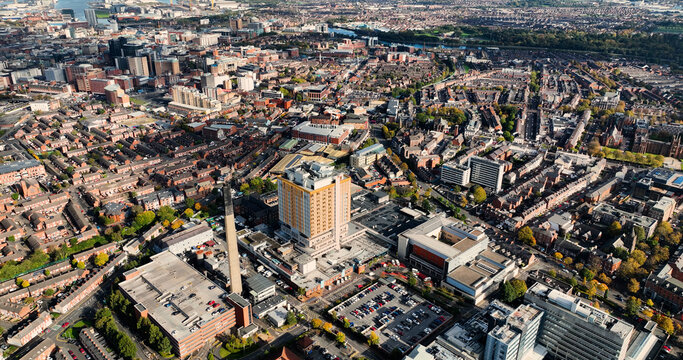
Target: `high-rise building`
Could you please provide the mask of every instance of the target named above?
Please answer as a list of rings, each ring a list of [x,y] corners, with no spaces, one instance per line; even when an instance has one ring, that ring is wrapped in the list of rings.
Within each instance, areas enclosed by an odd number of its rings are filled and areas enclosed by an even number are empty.
[[[470,182],[477,184],[490,189],[497,193],[502,189],[502,182],[505,170],[505,163],[501,161],[484,158],[476,156],[472,156],[469,161],[470,175]]]
[[[124,37],[120,37],[116,39],[112,39],[108,41],[110,57],[113,61],[116,57],[120,57],[123,56],[122,47],[124,45],[127,43],[128,39]]]
[[[229,269],[230,287],[232,293],[241,294],[242,292],[242,285],[240,265],[240,260],[238,247],[233,207],[231,190],[230,186],[226,184],[223,188],[225,219],[224,218],[225,224],[226,250]]]
[[[350,219],[350,193],[351,179],[347,176],[334,170],[333,166],[316,163],[305,163],[297,167],[288,169],[278,182],[278,194],[279,216],[282,231],[292,237],[298,248],[312,256],[317,256],[333,249],[340,249],[341,242],[348,232],[348,223]]]
[[[211,98],[194,88],[182,86],[172,86],[171,91],[173,101],[169,105],[170,108],[184,112],[202,112],[207,113],[221,110],[221,105],[220,101]]]
[[[97,17],[95,9],[84,9],[84,12],[86,20],[90,26],[95,27],[97,24]]]
[[[441,172],[441,181],[445,183],[462,186],[466,185],[470,182],[471,170],[468,166],[463,165],[453,162],[449,162],[442,165]]]
[[[129,57],[140,56],[140,51],[144,49],[145,47],[144,45],[141,41],[135,40],[127,42],[121,46],[121,51],[122,49],[123,56]]]
[[[128,69],[132,75],[137,76],[142,76],[149,77],[150,73],[149,74],[148,62],[146,57],[128,57],[127,59],[128,65]]]
[[[238,89],[244,91],[250,91],[254,90],[254,86],[255,87],[253,78],[247,76],[237,77],[238,87]]]
[[[484,360],[519,360],[532,353],[535,346],[543,314],[543,310],[533,305],[528,304],[520,306],[507,316],[505,324],[498,325],[488,332],[484,356]]]
[[[157,59],[153,61],[155,74],[159,76],[167,74],[179,74],[180,72],[178,59],[174,58],[166,58],[162,59]]]
[[[216,87],[216,80],[214,75],[210,73],[205,73],[203,74],[202,74],[200,79],[201,87],[203,88],[207,87],[214,88]]]
[[[573,360],[592,360],[596,359],[613,360],[620,360],[625,359],[630,341],[636,331],[632,325],[586,303],[579,298],[548,287],[541,283],[536,283],[525,293],[525,300],[543,310],[544,314],[538,338],[538,342],[545,347],[554,358]]]
[[[243,23],[241,18],[230,18],[229,23],[230,27],[235,31],[239,30],[243,28]]]
[[[64,69],[60,67],[57,67],[53,68],[48,68],[43,70],[44,75],[46,79],[46,81],[66,82],[66,78]]]

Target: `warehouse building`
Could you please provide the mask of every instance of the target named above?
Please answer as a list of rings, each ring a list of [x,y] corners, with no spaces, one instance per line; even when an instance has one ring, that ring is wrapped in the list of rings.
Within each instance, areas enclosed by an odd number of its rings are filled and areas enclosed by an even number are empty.
[[[118,285],[125,295],[130,298],[140,316],[150,318],[171,341],[174,351],[180,358],[184,358],[203,347],[206,343],[213,342],[216,335],[223,333],[230,333],[237,325],[248,326],[251,322],[251,306],[237,294],[228,294],[213,282],[169,251],[165,251],[153,256],[150,263],[124,273],[125,280]]]

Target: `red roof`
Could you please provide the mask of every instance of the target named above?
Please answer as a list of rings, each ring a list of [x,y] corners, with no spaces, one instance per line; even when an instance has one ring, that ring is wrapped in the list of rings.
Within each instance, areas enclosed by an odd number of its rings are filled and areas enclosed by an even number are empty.
[[[282,352],[280,355],[276,360],[303,360],[292,352],[292,351],[285,347],[284,346]]]

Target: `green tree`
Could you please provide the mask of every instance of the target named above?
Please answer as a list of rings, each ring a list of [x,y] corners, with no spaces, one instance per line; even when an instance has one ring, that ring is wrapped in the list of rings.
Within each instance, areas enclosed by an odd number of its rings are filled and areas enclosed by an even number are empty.
[[[634,294],[638,292],[640,289],[640,284],[638,280],[632,278],[633,279],[630,279],[628,285],[627,283],[627,288],[629,292]]]
[[[341,344],[345,343],[346,339],[345,335],[343,332],[339,331],[336,335],[336,342],[340,344]]]
[[[622,225],[617,221],[615,221],[611,223],[608,229],[608,232],[609,236],[614,237],[618,236],[620,235],[622,230]]]
[[[670,335],[673,335],[674,331],[674,325],[672,319],[668,317],[664,316],[658,316],[657,319],[657,323],[662,330],[666,333]]]
[[[350,322],[348,318],[344,318],[343,323],[343,327],[348,329],[350,326]]]
[[[113,317],[110,309],[107,307],[105,307],[98,310],[95,315],[95,324],[94,324],[97,329],[101,329],[104,327],[104,323]]]
[[[97,254],[94,260],[94,265],[100,267],[107,263],[109,261],[109,257],[108,254],[104,253]]]
[[[415,287],[417,284],[417,277],[412,273],[411,272],[408,278],[408,283],[411,287]]]
[[[132,340],[124,333],[120,332],[117,341],[118,353],[122,356],[127,359],[135,359],[137,350]]]
[[[140,229],[152,223],[155,219],[156,215],[151,211],[144,211],[139,213],[135,216],[134,223],[133,225],[138,229]]]
[[[286,316],[286,324],[289,325],[293,325],[297,323],[297,318],[295,314],[291,311],[289,311]]]
[[[635,226],[634,229],[634,231],[637,237],[638,241],[644,241],[646,238],[646,234],[642,226]]]
[[[527,285],[523,280],[517,279],[512,279],[511,281],[507,281],[503,283],[502,290],[502,296],[503,300],[507,302],[511,302],[521,297],[526,293],[527,289]]]
[[[214,360],[214,356],[213,353],[209,353],[207,357],[207,360]]]
[[[579,273],[581,277],[587,281],[590,281],[594,279],[595,273],[589,269],[585,267],[581,269],[581,270]]]
[[[314,329],[319,329],[321,328],[323,323],[322,320],[318,319],[319,318],[315,318],[311,320],[311,324]]]
[[[258,193],[262,193],[263,191],[264,184],[263,179],[259,177],[254,177],[250,182],[250,189]]]
[[[486,192],[481,186],[477,185],[473,187],[473,195],[475,203],[480,204],[486,201],[487,196]]]
[[[190,208],[188,208],[184,210],[184,214],[188,219],[192,217],[193,215],[194,217],[194,211]]]
[[[428,213],[432,211],[432,205],[429,199],[424,199],[422,202],[422,208]]]
[[[368,344],[371,346],[375,346],[379,344],[379,336],[373,331],[372,330],[368,338]]]
[[[172,350],[172,346],[168,337],[164,336],[158,344],[157,347],[158,352],[163,355],[167,355],[171,354]]]
[[[20,195],[17,193],[15,192],[11,194],[11,198],[16,201],[17,200],[18,200]]]
[[[596,156],[602,149],[602,148],[597,138],[598,137],[593,137],[593,139],[589,142],[587,150],[588,154],[592,156]]]
[[[176,210],[168,206],[161,206],[157,211],[157,216],[161,222],[165,221],[169,221],[169,223],[172,223],[176,218]]]
[[[641,300],[635,297],[631,296],[626,302],[626,307],[625,311],[628,316],[634,316],[638,313],[639,309],[641,306]]]
[[[526,244],[531,246],[535,246],[536,245],[536,241],[533,235],[533,233],[532,229],[528,226],[523,226],[518,232],[518,240],[519,240]]]
[[[647,261],[647,255],[641,250],[635,249],[637,250],[633,250],[629,256],[631,259],[635,260],[638,265],[641,266]]]

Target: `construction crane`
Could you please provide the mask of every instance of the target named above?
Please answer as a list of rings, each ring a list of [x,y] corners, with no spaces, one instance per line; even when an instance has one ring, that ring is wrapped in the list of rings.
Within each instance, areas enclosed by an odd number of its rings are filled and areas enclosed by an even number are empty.
[[[214,8],[214,4],[215,0],[211,0],[211,9],[213,12]]]

